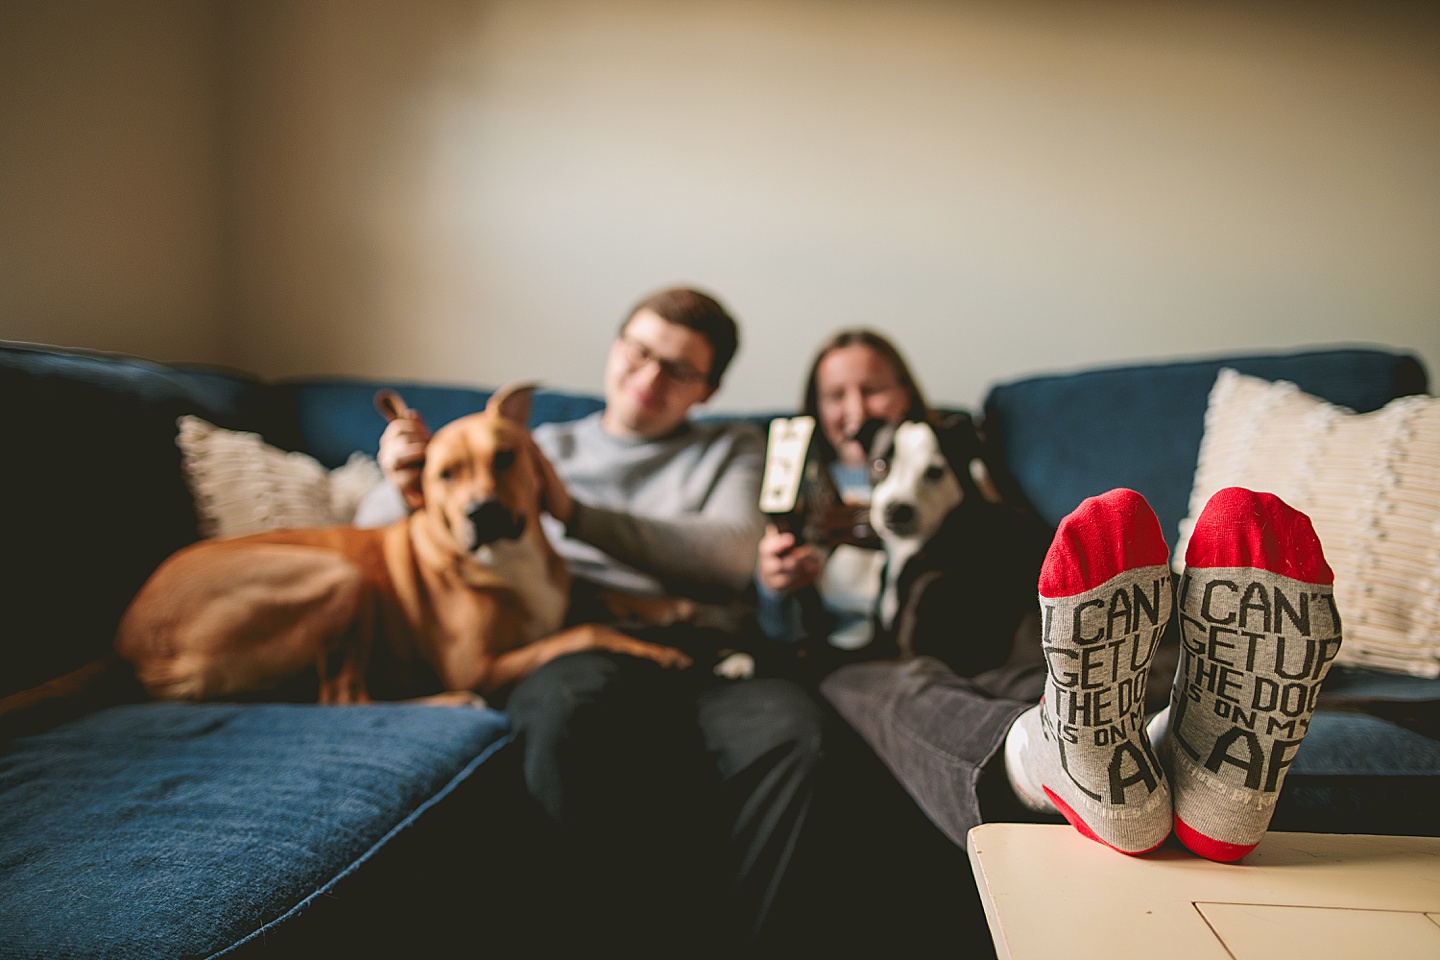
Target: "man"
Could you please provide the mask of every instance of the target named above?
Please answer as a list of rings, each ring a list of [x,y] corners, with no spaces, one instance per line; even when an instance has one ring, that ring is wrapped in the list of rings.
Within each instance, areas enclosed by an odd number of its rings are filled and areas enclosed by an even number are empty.
[[[633,907],[612,926],[628,939],[638,931],[682,927],[681,917],[704,910],[707,939],[729,922],[746,935],[761,932],[808,810],[820,747],[821,710],[802,687],[780,679],[720,681],[702,672],[663,669],[689,662],[671,648],[704,633],[691,627],[638,631],[625,648],[607,630],[576,623],[577,651],[549,661],[518,682],[503,700],[523,746],[526,788],[548,817],[559,826],[607,905],[611,894]],[[575,422],[539,426],[533,436],[559,477],[547,494],[551,539],[577,579],[572,621],[596,617],[599,587],[658,597],[685,597],[717,608],[734,602],[751,582],[763,521],[757,505],[765,452],[759,432],[742,426],[691,423],[690,410],[713,396],[738,345],[737,325],[717,300],[689,288],[670,288],[644,299],[629,313],[608,353],[602,412]],[[379,459],[389,481],[414,503],[428,430],[416,418],[392,422],[382,437]],[[725,863],[722,901],[712,909],[703,870],[711,846]],[[604,924],[609,906],[595,910]]]

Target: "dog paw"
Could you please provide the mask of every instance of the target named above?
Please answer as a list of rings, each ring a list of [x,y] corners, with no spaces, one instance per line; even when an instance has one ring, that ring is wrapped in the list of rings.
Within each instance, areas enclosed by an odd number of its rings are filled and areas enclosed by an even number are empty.
[[[742,652],[734,652],[724,658],[714,667],[713,672],[716,676],[726,679],[734,680],[747,679],[754,676],[755,670],[755,662],[752,655]]]
[[[484,709],[489,706],[484,697],[471,691],[448,691],[443,693],[424,698],[423,702],[429,705],[453,707],[466,707],[476,709]]]

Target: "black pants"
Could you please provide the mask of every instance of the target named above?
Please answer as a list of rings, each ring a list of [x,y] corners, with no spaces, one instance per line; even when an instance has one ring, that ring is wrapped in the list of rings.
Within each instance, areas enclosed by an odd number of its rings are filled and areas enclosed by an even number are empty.
[[[815,699],[796,683],[782,679],[719,680],[700,665],[685,671],[666,670],[649,661],[603,652],[586,652],[557,658],[519,682],[505,703],[521,744],[527,790],[559,834],[562,870],[588,909],[589,945],[608,938],[628,953],[653,952],[673,955],[733,952],[762,934],[807,817],[821,754],[822,711]],[[695,643],[691,635],[676,638],[678,646]],[[666,636],[647,633],[644,639],[665,642]]]

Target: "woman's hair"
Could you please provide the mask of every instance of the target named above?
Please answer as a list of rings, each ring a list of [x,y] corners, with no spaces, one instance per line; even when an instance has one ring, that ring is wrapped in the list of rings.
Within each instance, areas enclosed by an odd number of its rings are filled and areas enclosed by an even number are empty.
[[[911,399],[904,419],[933,423],[933,414],[906,362],[896,347],[887,338],[870,329],[854,328],[839,331],[821,346],[811,366],[806,384],[802,410],[804,414],[819,419],[818,371],[823,360],[835,350],[858,345],[870,348],[888,364],[901,387]],[[822,462],[834,461],[837,453],[822,430],[817,430],[813,442]]]

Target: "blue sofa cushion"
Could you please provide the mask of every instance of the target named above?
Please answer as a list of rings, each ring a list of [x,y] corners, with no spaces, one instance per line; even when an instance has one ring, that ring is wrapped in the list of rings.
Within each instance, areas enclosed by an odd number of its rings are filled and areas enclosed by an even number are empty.
[[[1304,741],[1296,754],[1286,781],[1286,789],[1292,785],[1289,777],[1319,777],[1344,775],[1386,777],[1399,777],[1424,772],[1440,779],[1440,741],[1397,726],[1383,719],[1363,714],[1322,709],[1315,712]]]
[[[1435,811],[1440,807],[1440,741],[1375,716],[1323,709],[1314,713],[1306,736],[1287,775],[1270,829],[1339,833],[1365,833],[1428,836],[1436,835]]]
[[[205,956],[274,934],[309,909],[470,776],[512,737],[499,711],[389,704],[345,708],[283,704],[209,705],[147,704],[112,708],[12,743],[0,762],[0,957],[137,958]]]
[[[1138,491],[1150,501],[1172,546],[1178,536],[1178,524],[1187,512],[1210,390],[1220,369],[1226,367],[1269,380],[1289,380],[1306,392],[1362,413],[1377,410],[1395,397],[1426,391],[1424,368],[1412,354],[1367,348],[1339,348],[1290,354],[1238,356],[1221,359],[1126,366],[1026,379],[994,386],[985,401],[985,429],[1000,444],[1008,472],[1045,521],[1053,527],[1085,498],[1122,485]]]

